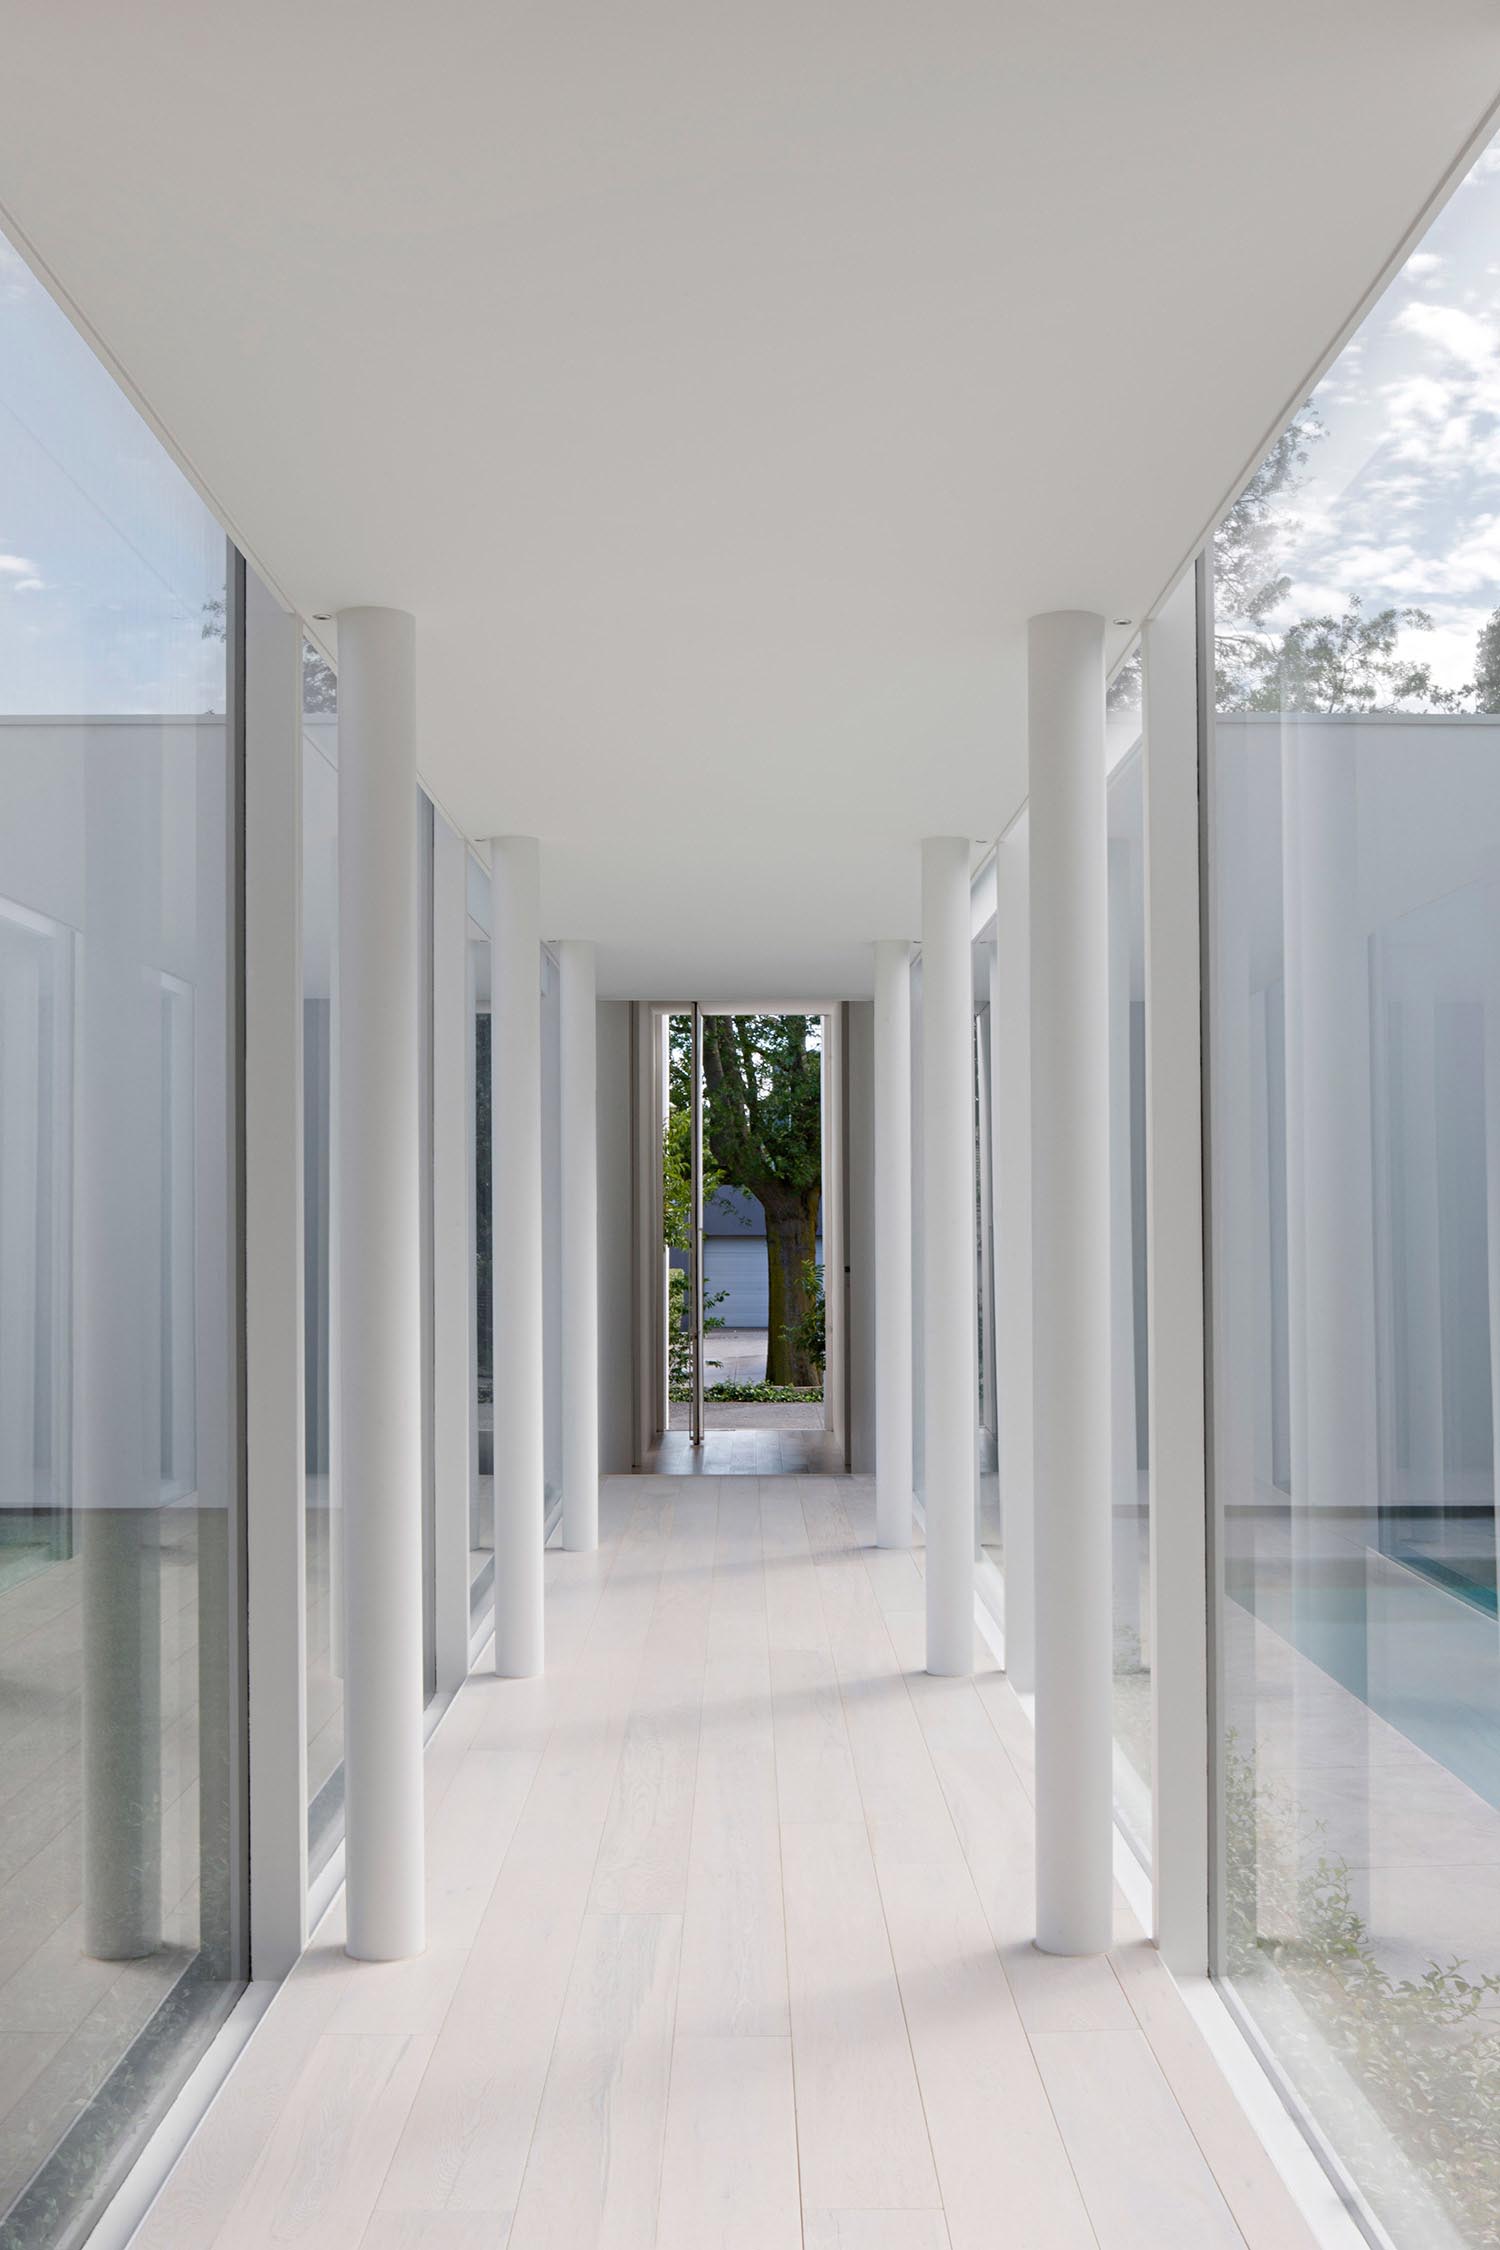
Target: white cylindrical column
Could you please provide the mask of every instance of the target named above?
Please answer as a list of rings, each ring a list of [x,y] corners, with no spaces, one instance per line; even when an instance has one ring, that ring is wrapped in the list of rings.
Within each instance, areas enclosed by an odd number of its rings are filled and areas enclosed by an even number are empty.
[[[913,1528],[913,1441],[912,1418],[913,1348],[911,997],[910,944],[904,940],[887,940],[875,945],[874,1064],[875,1390],[877,1543],[883,1547],[911,1547]]]
[[[1032,1437],[1033,1402],[1031,1221],[1030,1012],[1028,850],[1023,824],[998,841],[996,855],[996,945],[991,961],[991,1053],[995,1188],[996,1335],[999,1483],[1005,1590],[1005,1660],[1008,1679],[1018,1692],[1029,1693],[1035,1688],[1034,1556]]]
[[[414,619],[404,612],[362,606],[339,614],[339,1292],[341,1460],[346,1508],[344,1549],[347,1950],[358,1959],[385,1960],[414,1956],[424,1946],[421,1362],[418,1182],[418,1046]]]
[[[1037,1942],[1044,1951],[1082,1955],[1108,1949],[1112,1920],[1108,892],[1102,619],[1086,612],[1060,612],[1034,618],[1029,627],[1029,806],[1031,982],[1034,1448],[1035,1482]]]
[[[498,837],[491,842],[492,1023],[491,1042],[493,1351],[494,1363],[495,1670],[505,1678],[540,1675],[544,1661],[543,1559],[545,1479],[544,1424],[539,847],[532,837]]]
[[[972,1670],[976,1398],[974,1133],[970,849],[967,838],[925,838],[922,847],[922,942],[924,1452],[927,1670],[941,1676],[966,1676]]]
[[[566,1550],[593,1550],[598,1544],[599,1443],[597,1007],[594,947],[577,940],[559,943],[560,1003],[562,1361],[562,1533]]]

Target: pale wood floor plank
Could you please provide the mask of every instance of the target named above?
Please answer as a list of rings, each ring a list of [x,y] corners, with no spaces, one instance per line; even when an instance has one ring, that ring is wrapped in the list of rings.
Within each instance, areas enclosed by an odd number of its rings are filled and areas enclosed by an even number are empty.
[[[698,1757],[698,1712],[702,1673],[696,1673],[697,1693],[668,1691],[638,1698],[624,1730],[613,1796],[605,1827],[590,1900],[596,1912],[681,1912],[684,1904]]]
[[[513,1840],[452,2007],[438,2035],[426,2076],[405,2125],[381,2193],[381,2209],[400,2211],[450,2208],[489,2215],[497,2226],[514,2212],[575,1954],[599,1842],[599,1826],[561,1826],[524,1817]]]
[[[213,2240],[217,2250],[263,2250],[266,2243],[307,2245],[309,2250],[356,2250],[374,2207],[391,2150],[413,2100],[433,2042],[403,2034],[323,2035],[318,2039],[234,2210]]]
[[[789,1977],[804,2201],[813,2208],[940,2207],[941,2202],[868,1840],[863,1825],[823,1823],[783,1825],[782,1843]]]
[[[679,1917],[634,1914],[586,1916],[507,2250],[569,2250],[569,2246],[597,2245],[599,2250],[651,2250],[655,2241],[681,1929]]]
[[[1133,2028],[1124,2031],[1092,2029],[1034,2034],[1033,2048],[1102,2250],[1243,2250],[1243,2238],[1141,2032]]]
[[[674,1568],[659,1586],[647,1648],[634,1687],[590,1901],[593,1912],[681,1913],[685,1900],[710,1612],[714,1596],[713,1559],[717,1517],[717,1493],[702,1498],[695,1487],[684,1504],[673,1503],[671,1534]]]
[[[782,1823],[863,1821],[864,1810],[856,1778],[837,1675],[830,1655],[822,1649],[778,1648],[771,1652],[770,1664],[779,1805]]]
[[[786,2036],[789,2028],[776,1769],[768,1659],[764,1654],[711,1659],[705,1671],[702,1723],[686,1900],[677,2022],[679,2035]]]
[[[1259,2137],[1247,2128],[1245,2116],[1183,2003],[1155,1948],[1142,1940],[1117,1948],[1113,1958],[1117,1976],[1164,2075],[1251,2250],[1313,2250],[1313,2236]]]
[[[791,2044],[789,2039],[685,2037],[680,2033],[675,2041],[656,2250],[801,2250],[802,2236]]]
[[[1057,2250],[1093,2250],[1094,2237],[1061,2134],[968,1871],[962,1866],[904,1863],[879,1868],[879,1879],[953,2250],[992,2250],[1000,2213],[1010,2240]]]
[[[360,2241],[360,2250],[497,2250],[504,2238],[487,2215],[447,2211],[406,2213],[376,2211]]]
[[[713,1562],[712,1593],[707,1645],[709,1654],[716,1657],[759,1653],[768,1646],[764,1564],[759,1502],[760,1478],[739,1479],[727,1492],[721,1487]]]
[[[809,2210],[805,2216],[804,2250],[950,2250],[950,2238],[942,2211],[878,2211],[856,2210]]]
[[[827,1639],[798,1488],[794,1478],[765,1479],[759,1489],[768,1637],[772,1649],[827,1650]]]
[[[130,2250],[204,2250],[215,2242],[244,2191],[312,2051],[342,1994],[337,1975],[327,1973],[341,1958],[335,1946],[315,1943],[279,1992],[235,2066],[231,2078],[188,2143],[135,2237]]]

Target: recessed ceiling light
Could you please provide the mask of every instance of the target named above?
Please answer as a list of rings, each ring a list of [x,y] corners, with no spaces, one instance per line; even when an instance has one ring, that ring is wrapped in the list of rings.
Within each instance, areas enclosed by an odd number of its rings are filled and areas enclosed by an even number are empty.
[[[312,613],[312,621],[317,622],[330,622],[332,613]]]
[[[1118,627],[1128,627],[1133,621],[1127,617],[1120,617],[1113,620],[1114,625]]]

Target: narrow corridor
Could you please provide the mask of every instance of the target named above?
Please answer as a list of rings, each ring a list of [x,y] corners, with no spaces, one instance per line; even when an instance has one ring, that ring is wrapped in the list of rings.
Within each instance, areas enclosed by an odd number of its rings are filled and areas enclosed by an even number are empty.
[[[422,1958],[378,1968],[347,1960],[338,1905],[274,2003],[139,2236],[139,2250],[260,2250],[269,2242],[326,2250],[907,2250],[1174,2250],[1297,2250],[1312,2239],[1160,1962],[1118,1900],[1116,1948],[1107,1959],[1047,1959],[1031,1947],[1030,1725],[983,1646],[972,1682],[922,1672],[922,1557],[873,1548],[873,1488],[866,1478],[661,1477],[609,1480],[597,1554],[547,1553],[548,1676],[519,1683],[476,1674],[456,1697],[427,1751],[429,1946]]]

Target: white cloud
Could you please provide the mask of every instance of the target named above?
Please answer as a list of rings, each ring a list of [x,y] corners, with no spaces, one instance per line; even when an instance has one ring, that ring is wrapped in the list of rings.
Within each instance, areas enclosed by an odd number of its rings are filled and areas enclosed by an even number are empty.
[[[1477,517],[1468,527],[1464,537],[1457,541],[1441,565],[1439,582],[1443,591],[1458,594],[1471,593],[1486,589],[1500,589],[1500,515],[1490,514]]]
[[[1500,357],[1500,345],[1493,325],[1456,306],[1418,302],[1408,305],[1394,322],[1397,329],[1433,344],[1466,367],[1476,371],[1492,367]]]
[[[34,562],[17,555],[0,553],[0,575],[22,578],[33,578],[37,576],[38,567]]]

